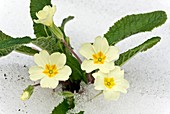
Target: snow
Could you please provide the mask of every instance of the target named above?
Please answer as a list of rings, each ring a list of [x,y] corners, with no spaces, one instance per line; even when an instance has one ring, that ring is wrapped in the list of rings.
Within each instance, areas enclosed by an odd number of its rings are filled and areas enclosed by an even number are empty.
[[[123,52],[137,45],[154,36],[161,36],[162,40],[153,48],[144,53],[140,53],[123,66],[125,72],[125,77],[130,83],[130,87],[126,95],[122,94],[118,101],[105,101],[102,95],[90,101],[88,100],[99,92],[94,90],[92,85],[87,87],[85,93],[81,96],[76,95],[77,101],[76,99],[77,108],[73,111],[85,110],[85,114],[170,114],[170,72],[170,50],[169,46],[170,38],[170,1],[168,0],[102,0],[54,0],[52,1],[57,7],[57,12],[54,18],[56,24],[58,25],[61,23],[62,19],[70,15],[76,16],[74,20],[66,25],[66,33],[71,39],[71,44],[77,51],[81,44],[85,42],[92,42],[96,36],[104,34],[112,24],[122,17],[128,14],[134,14],[154,11],[157,10],[165,10],[168,16],[168,19],[164,25],[155,29],[151,32],[141,33],[130,37],[117,45],[120,49]],[[34,65],[33,57],[14,52],[7,56],[0,58],[0,114],[49,114],[52,110],[62,99],[51,90],[37,87],[30,100],[24,102],[19,99],[20,95],[25,88],[30,84],[34,83],[28,79],[28,70],[30,66]],[[33,33],[32,24],[29,12],[29,0],[0,0],[0,30],[11,36],[16,37],[28,36],[35,37]]]

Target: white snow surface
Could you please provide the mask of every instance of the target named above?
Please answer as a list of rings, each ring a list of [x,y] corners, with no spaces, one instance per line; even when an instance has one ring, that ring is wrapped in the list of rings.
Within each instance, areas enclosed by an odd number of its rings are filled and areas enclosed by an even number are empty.
[[[159,36],[163,39],[155,47],[143,53],[138,54],[124,65],[123,68],[125,71],[125,78],[130,82],[130,87],[126,95],[122,94],[118,101],[105,101],[102,95],[90,102],[86,102],[89,98],[98,93],[98,91],[94,91],[93,86],[89,86],[88,88],[82,96],[76,96],[77,100],[77,106],[75,111],[84,110],[86,114],[170,114],[170,46],[170,0],[52,0],[52,3],[57,6],[57,12],[54,17],[55,22],[58,26],[61,23],[62,19],[70,15],[75,16],[75,19],[66,25],[66,33],[71,39],[71,43],[77,52],[81,44],[85,42],[93,42],[95,37],[106,33],[110,26],[119,19],[129,14],[135,14],[160,10],[167,11],[168,19],[164,25],[155,29],[151,32],[147,32],[134,35],[119,43],[117,45],[120,49],[123,52],[137,45],[154,36]],[[35,83],[29,80],[28,70],[30,66],[34,65],[33,57],[13,52],[5,57],[0,57],[0,114],[49,114],[52,110],[62,99],[55,94],[51,89],[44,89],[37,87],[30,100],[24,102],[19,99],[20,95],[27,85]],[[33,33],[32,21],[29,12],[29,0],[0,0],[0,30],[9,35],[15,37],[19,37],[28,36],[35,37]]]

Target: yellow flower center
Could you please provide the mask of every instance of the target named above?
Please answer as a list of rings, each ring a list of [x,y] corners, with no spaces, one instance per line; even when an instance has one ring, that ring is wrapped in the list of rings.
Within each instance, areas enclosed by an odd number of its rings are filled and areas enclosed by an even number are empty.
[[[101,51],[96,54],[94,54],[92,55],[94,60],[94,64],[104,64],[104,62],[106,58],[106,57]]]
[[[43,72],[45,74],[50,78],[56,76],[54,75],[58,74],[58,71],[56,65],[52,65],[46,64],[45,69]]]
[[[104,79],[104,84],[106,87],[110,89],[114,86],[115,86],[114,78],[110,78],[106,77]]]

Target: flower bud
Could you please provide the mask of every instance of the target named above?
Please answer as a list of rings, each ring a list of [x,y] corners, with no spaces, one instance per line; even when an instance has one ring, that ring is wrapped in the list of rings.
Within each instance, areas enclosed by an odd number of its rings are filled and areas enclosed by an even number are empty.
[[[48,26],[49,30],[59,39],[63,39],[63,34],[61,30],[53,23],[51,26]]]
[[[58,94],[60,95],[67,98],[75,96],[74,95],[72,92],[68,91],[64,91]]]
[[[44,25],[48,26],[48,27],[53,34],[59,39],[63,39],[63,34],[61,30],[54,24],[53,19],[54,14],[56,11],[56,6],[52,6],[52,7],[49,5],[46,6],[41,10],[37,13],[36,14],[36,15],[38,19],[33,21],[36,23],[40,23]]]
[[[41,10],[37,13],[36,14],[36,15],[38,19],[33,21],[36,23],[40,23],[43,24],[47,26],[52,26],[53,22],[53,18],[54,14],[56,11],[56,6],[50,7],[52,6],[48,5],[46,6]]]
[[[33,92],[34,88],[34,87],[35,86],[29,85],[23,92],[20,98],[23,102],[24,101],[28,100],[31,96]]]

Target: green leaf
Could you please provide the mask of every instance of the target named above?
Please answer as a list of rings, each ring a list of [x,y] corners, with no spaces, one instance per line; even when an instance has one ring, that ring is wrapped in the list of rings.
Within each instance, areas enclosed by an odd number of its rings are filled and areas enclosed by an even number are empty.
[[[67,102],[69,106],[69,107],[67,108],[72,109],[75,107],[74,96],[70,97],[66,97]]]
[[[63,91],[60,93],[58,94],[67,98],[68,97],[73,97],[74,95],[72,92],[68,91]]]
[[[62,47],[62,46],[60,42],[60,40],[59,42],[56,38],[52,37],[41,37],[37,38],[35,41],[31,42],[36,45],[42,49],[46,50],[51,54],[55,52],[61,52],[62,50],[61,51]]]
[[[18,45],[30,43],[32,40],[32,39],[28,37],[24,37],[22,38],[13,38],[4,40],[2,41],[1,39],[0,45],[0,49],[10,48],[11,47],[18,46]]]
[[[65,24],[71,20],[74,19],[74,16],[68,16],[67,18],[63,19],[62,23],[60,28],[64,31]]]
[[[73,109],[75,107],[74,98],[75,97],[66,97],[68,98],[64,98],[63,102],[61,102],[57,107],[56,106],[52,112],[52,114],[66,114],[68,110]]]
[[[81,111],[77,113],[70,113],[73,114],[84,114],[84,111]]]
[[[84,114],[84,111],[79,111],[81,112],[77,113],[78,114]]]
[[[37,53],[39,53],[39,51],[34,49],[30,47],[24,46],[24,45],[14,50],[20,53],[23,53],[24,54],[33,56],[34,55]]]
[[[84,72],[84,71],[81,70],[81,67],[77,59],[71,55],[65,55],[67,56],[67,60],[66,65],[67,63],[68,67],[69,65],[72,70],[72,73],[70,77],[70,79],[72,82],[76,81],[80,81],[83,80],[86,84],[87,82],[87,78]]]
[[[66,114],[69,109],[69,104],[68,104],[66,99],[64,99],[63,102],[61,102],[57,107],[56,106],[52,112],[52,114]]]
[[[167,18],[167,16],[165,12],[163,11],[155,11],[153,12],[141,14],[135,14],[126,16],[120,20],[115,23],[112,27],[110,27],[109,31],[104,35],[105,37],[108,41],[110,45],[113,45],[126,38],[131,35],[141,32],[150,31],[156,27],[160,26],[160,25],[164,24]]]
[[[13,38],[5,34],[1,31],[0,32],[0,57],[3,56],[4,56],[10,53],[17,48],[21,46],[23,45],[21,44],[26,44],[31,42],[32,40],[32,39],[28,37],[18,38]]]
[[[30,7],[30,12],[32,19],[32,20],[37,19],[36,14],[36,13],[44,8],[44,6],[48,5],[52,6],[51,1],[52,0],[31,0]],[[46,37],[47,35],[44,28],[45,26],[41,24],[38,24],[34,22],[33,24],[34,28],[34,33],[36,36],[37,37],[42,37],[42,36]],[[50,34],[50,30],[49,32],[48,28],[46,28],[48,33],[49,34]]]
[[[137,54],[137,53],[145,51],[151,48],[155,45],[160,41],[160,37],[154,37],[146,41],[140,45],[123,53],[121,54],[120,55],[119,59],[116,61],[115,62],[116,65],[121,66],[131,58]]]

